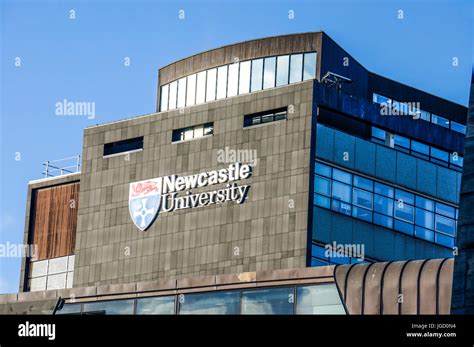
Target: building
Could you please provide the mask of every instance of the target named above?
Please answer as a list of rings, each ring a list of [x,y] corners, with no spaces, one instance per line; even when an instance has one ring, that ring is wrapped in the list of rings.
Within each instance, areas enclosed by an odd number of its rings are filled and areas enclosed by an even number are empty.
[[[24,242],[38,246],[34,256],[23,259],[19,295],[1,297],[5,311],[30,300],[66,298],[69,303],[62,312],[104,312],[101,301],[114,298],[129,300],[128,308],[139,305],[137,297],[158,295],[179,313],[191,292],[206,292],[194,300],[210,309],[230,302],[227,312],[263,312],[262,307],[277,307],[265,313],[450,313],[453,250],[455,246],[467,111],[464,107],[368,71],[322,31],[266,38],[239,43],[200,53],[165,66],[159,71],[156,113],[85,128],[80,172],[29,182]],[[409,295],[404,304],[396,302],[396,293]],[[72,297],[86,304],[72,304]],[[374,270],[382,277],[367,276]],[[354,302],[353,294],[363,298]],[[393,283],[389,290],[383,283]]]

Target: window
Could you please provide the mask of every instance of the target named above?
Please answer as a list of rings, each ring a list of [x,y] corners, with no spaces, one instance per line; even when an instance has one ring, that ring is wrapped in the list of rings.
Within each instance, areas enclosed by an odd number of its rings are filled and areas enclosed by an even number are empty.
[[[207,77],[206,98],[206,102],[215,100],[216,96],[216,89],[217,69],[214,68],[207,71]]]
[[[304,56],[303,80],[315,79],[316,77],[316,53],[305,53]]]
[[[238,92],[238,80],[239,66],[238,62],[233,64],[229,65],[228,72],[228,80],[227,93],[227,97],[229,97],[236,96]]]
[[[269,58],[265,58],[264,61],[264,72],[263,85],[263,89],[266,89],[275,87],[275,69],[276,59],[275,57],[271,57]]]
[[[239,80],[239,94],[244,94],[249,92],[250,90],[250,79],[251,63],[250,61],[247,61],[240,63]]]
[[[276,110],[263,112],[244,116],[244,127],[248,127],[282,120],[286,120],[287,116],[287,108],[282,108]]]
[[[452,206],[421,196],[374,181],[316,161],[315,165],[314,198],[314,205],[391,229],[397,230],[420,238],[441,244],[447,247],[454,242],[457,227],[458,209]],[[444,234],[438,237],[436,233]]]
[[[70,288],[72,288],[73,282],[73,278],[74,262],[75,256],[71,255],[38,261],[31,262],[31,270],[29,276],[29,291],[48,290]]]
[[[378,140],[382,143],[385,143],[386,136],[386,132],[384,130],[374,127],[372,127],[372,137]]]
[[[252,290],[246,290],[242,291],[242,314],[293,314],[294,296],[294,289],[291,287],[280,288],[275,288]]]
[[[182,315],[187,314],[239,314],[240,295],[239,291],[221,291],[221,292],[186,294],[178,295],[178,314]]]
[[[410,141],[408,138],[397,135],[395,135],[395,146],[405,151],[410,149]]]
[[[251,77],[251,90],[252,92],[261,90],[262,89],[263,77],[263,59],[255,59],[257,60],[252,60]]]
[[[177,97],[177,86],[178,82],[176,81],[170,83],[169,100],[169,104],[168,109],[171,110],[176,109]]]
[[[434,158],[444,162],[448,162],[449,158],[449,156],[448,152],[432,147],[431,148],[431,156]]]
[[[205,102],[206,84],[206,71],[202,71],[197,74],[196,98],[196,104],[200,104]]]
[[[83,303],[83,313],[93,315],[105,315],[103,314],[111,315],[134,314],[134,299],[127,299],[125,300],[115,300],[95,302]]]
[[[443,117],[433,114],[432,113],[431,121],[435,124],[443,127],[448,128],[450,127],[450,123],[449,120]]]
[[[296,314],[346,314],[337,289],[334,284],[323,284],[319,285],[315,285],[297,286],[297,297]]]
[[[136,304],[136,314],[141,314],[146,315],[144,314],[155,315],[164,314],[168,315],[175,314],[175,296],[160,296],[160,297],[138,298]]]
[[[166,85],[161,87],[161,95],[160,93],[161,103],[160,110],[163,111],[167,111],[168,109],[169,86],[168,84]]]
[[[289,83],[293,83],[302,81],[302,72],[303,54],[293,54],[295,55],[291,55],[290,62],[290,72]]]
[[[81,313],[81,306],[83,306],[79,303],[72,304],[68,303],[66,304],[64,304],[62,308],[57,310],[55,314],[60,315],[80,315]]]
[[[217,94],[216,99],[221,99],[226,97],[227,89],[227,66],[223,66],[218,68],[217,73]]]
[[[138,137],[130,139],[104,144],[104,148],[103,155],[106,156],[114,155],[143,149],[143,137]]]
[[[194,75],[188,76],[187,81],[186,104],[187,106],[191,106],[195,104],[196,94],[196,74],[192,74]]]
[[[455,131],[459,132],[463,134],[466,134],[466,126],[461,124],[454,121],[451,121],[451,129]]]
[[[429,156],[430,152],[430,146],[426,145],[416,141],[412,140],[411,143],[411,150],[417,152],[426,156]]]
[[[247,93],[289,84],[315,78],[316,68],[316,53],[273,56],[229,64],[210,69],[186,76],[162,86],[160,96],[160,111],[166,111],[187,106],[195,105]]]
[[[186,78],[182,78],[178,80],[178,88],[177,107],[180,108],[185,107],[186,95]]]
[[[288,85],[289,71],[289,58],[288,54],[283,56],[279,56],[277,59],[277,71],[276,86]]]
[[[200,138],[207,136],[213,135],[213,123],[206,123],[200,125],[178,129],[173,130],[172,135],[172,142],[178,142],[183,141]]]
[[[328,179],[326,179],[319,176],[316,176],[315,181],[315,192],[321,194],[328,196],[332,195],[331,194],[331,186],[330,182],[332,182]]]

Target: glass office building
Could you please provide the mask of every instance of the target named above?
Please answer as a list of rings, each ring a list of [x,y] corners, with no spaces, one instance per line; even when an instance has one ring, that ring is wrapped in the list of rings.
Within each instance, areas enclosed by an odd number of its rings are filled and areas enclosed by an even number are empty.
[[[20,289],[14,303],[42,293],[62,293],[67,298],[72,293],[83,301],[65,306],[63,313],[125,313],[129,314],[256,313],[294,314],[303,313],[394,313],[449,312],[449,288],[436,300],[436,312],[416,306],[391,310],[387,297],[386,312],[378,306],[358,307],[353,296],[359,293],[347,279],[360,275],[363,281],[376,269],[402,277],[417,274],[423,279],[430,266],[439,274],[432,280],[444,288],[452,271],[453,250],[457,244],[461,177],[463,171],[467,108],[376,74],[368,70],[322,31],[257,39],[206,51],[172,63],[159,70],[156,113],[85,128],[81,172],[31,181],[28,187],[24,243],[38,245],[38,253],[23,260]],[[200,293],[191,294],[188,290],[204,278],[214,278]],[[419,280],[416,284],[428,292],[433,288]],[[121,301],[106,302],[112,295],[121,295]],[[383,298],[383,285],[374,288]],[[399,293],[412,289],[399,287]]]

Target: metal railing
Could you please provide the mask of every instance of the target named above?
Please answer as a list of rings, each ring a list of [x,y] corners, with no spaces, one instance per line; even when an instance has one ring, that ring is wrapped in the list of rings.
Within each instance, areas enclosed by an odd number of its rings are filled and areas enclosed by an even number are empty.
[[[51,177],[55,177],[60,176],[65,174],[76,173],[80,171],[81,161],[81,155],[74,156],[55,160],[48,160],[42,164],[45,168],[42,173],[45,178]]]

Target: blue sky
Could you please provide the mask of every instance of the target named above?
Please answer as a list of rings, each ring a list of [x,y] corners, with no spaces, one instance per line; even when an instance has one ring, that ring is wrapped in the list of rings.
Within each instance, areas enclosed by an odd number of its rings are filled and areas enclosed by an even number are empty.
[[[369,70],[467,106],[473,56],[472,47],[472,1],[392,1],[388,0],[358,1],[216,1],[21,1],[1,0],[0,41],[1,46],[0,121],[0,244],[23,242],[27,185],[28,181],[41,178],[42,161],[81,154],[83,129],[87,126],[154,112],[156,105],[157,71],[166,64],[201,51],[244,40],[280,34],[323,30]],[[0,293],[17,292],[21,259],[14,257],[0,258]],[[55,116],[55,103],[63,100],[95,102],[97,116],[93,120],[83,116]],[[21,58],[21,67],[15,67],[15,57]],[[452,66],[454,56],[458,58],[459,66]],[[130,66],[124,66],[125,57],[130,57]],[[294,10],[294,19],[287,18],[290,10]],[[185,18],[179,19],[179,10],[184,10]],[[75,19],[69,19],[71,9],[75,11]],[[398,19],[398,10],[402,10],[404,18]]]

